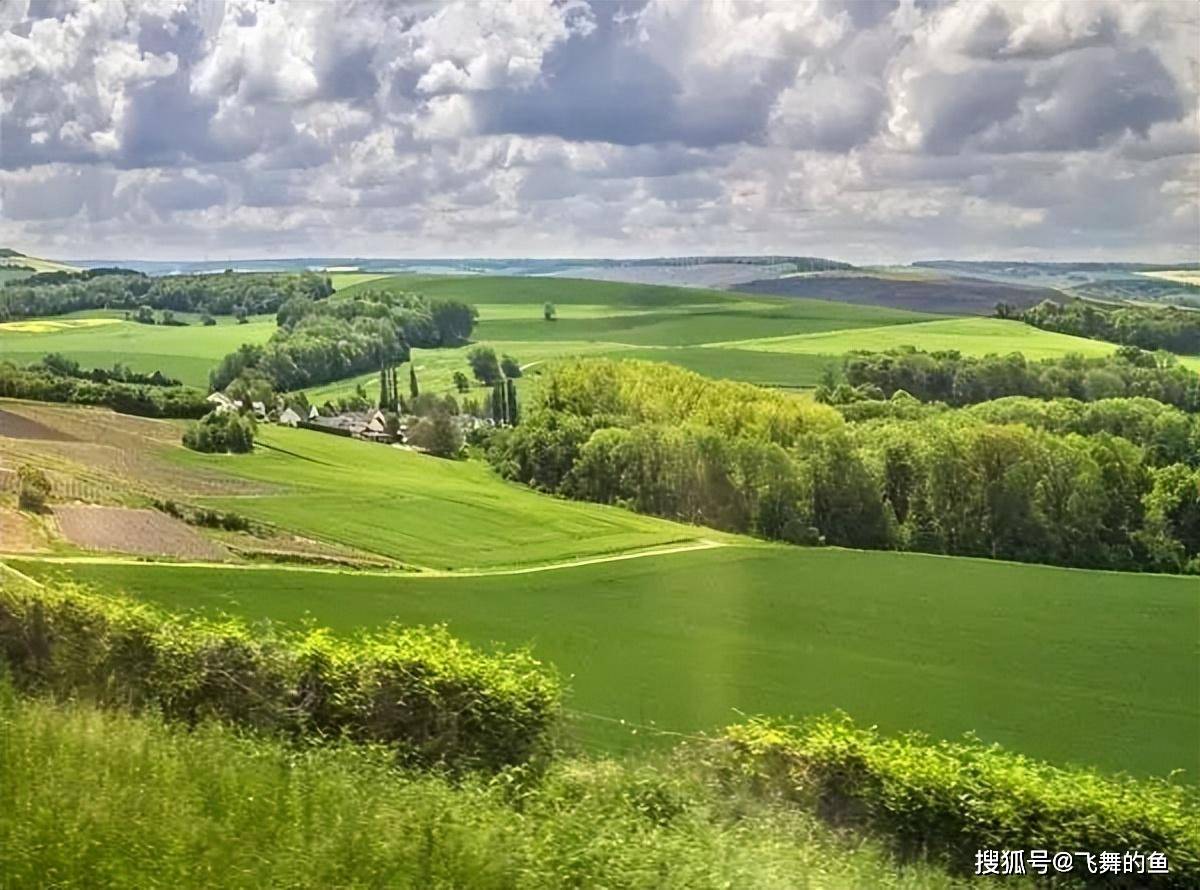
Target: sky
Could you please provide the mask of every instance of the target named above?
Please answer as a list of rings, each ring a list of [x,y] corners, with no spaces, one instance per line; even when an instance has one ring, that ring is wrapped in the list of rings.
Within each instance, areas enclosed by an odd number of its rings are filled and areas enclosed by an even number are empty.
[[[457,257],[637,257],[664,255],[799,254],[862,262],[901,262],[934,258],[1189,261],[1200,260],[1200,3],[1097,0],[945,3],[910,0],[547,2],[256,2],[252,0],[0,0],[0,245],[57,258],[211,259],[298,256]]]

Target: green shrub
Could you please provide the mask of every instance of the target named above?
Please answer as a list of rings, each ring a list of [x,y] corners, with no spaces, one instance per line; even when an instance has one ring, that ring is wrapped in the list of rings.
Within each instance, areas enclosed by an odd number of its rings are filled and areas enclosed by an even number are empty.
[[[37,365],[20,369],[11,363],[0,361],[0,397],[60,403],[105,406],[121,413],[152,417],[198,418],[210,409],[203,392],[187,387],[163,385],[169,378],[144,375],[145,382],[124,382],[113,379],[111,372],[90,371],[85,377],[68,376]]]
[[[1134,876],[1138,886],[1200,887],[1200,798],[1194,790],[1163,781],[1104,775],[1086,769],[1057,767],[976,742],[932,741],[916,733],[891,739],[853,725],[848,719],[823,717],[795,727],[761,719],[729,728],[725,734],[737,764],[769,789],[800,803],[837,824],[867,826],[890,838],[901,851],[942,858],[950,869],[972,871],[977,849],[1005,849],[1166,853],[1170,875]],[[1111,886],[1134,886],[1115,878]]]
[[[51,484],[45,473],[39,468],[29,465],[21,465],[18,470],[18,502],[20,507],[27,510],[38,511],[43,510],[51,492]]]
[[[189,425],[183,434],[182,441],[185,446],[196,451],[214,453],[247,453],[253,449],[255,428],[253,419],[228,410],[222,411],[213,410],[207,414],[197,422]]]
[[[129,601],[68,588],[31,593],[0,589],[0,653],[19,689],[134,709],[157,708],[168,718],[194,725],[209,717],[257,730],[299,737],[309,735],[388,744],[404,764],[496,769],[538,757],[547,750],[558,719],[561,691],[557,680],[525,652],[485,655],[453,639],[443,628],[393,628],[340,641],[320,630],[281,634],[250,629],[236,620],[212,621],[178,617]]]

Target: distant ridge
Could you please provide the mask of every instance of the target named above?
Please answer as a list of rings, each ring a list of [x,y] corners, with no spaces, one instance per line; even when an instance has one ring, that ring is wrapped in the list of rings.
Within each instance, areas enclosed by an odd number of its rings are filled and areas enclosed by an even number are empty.
[[[59,271],[80,271],[80,267],[54,261],[43,259],[23,253],[11,248],[0,248],[0,271],[4,271],[7,266],[10,271],[23,271],[32,269],[35,273]]]

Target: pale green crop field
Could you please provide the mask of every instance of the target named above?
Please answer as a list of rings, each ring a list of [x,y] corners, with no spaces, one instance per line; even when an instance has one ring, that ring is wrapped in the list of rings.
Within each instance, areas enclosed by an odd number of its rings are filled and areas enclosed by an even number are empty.
[[[60,353],[87,367],[109,367],[119,362],[138,372],[151,373],[157,370],[190,386],[207,388],[209,372],[225,355],[244,343],[264,343],[275,330],[274,316],[258,316],[242,326],[229,317],[220,317],[216,326],[205,326],[195,323],[180,327],[145,325],[98,313],[36,319],[0,324],[0,359],[25,364],[36,362],[49,353]]]
[[[744,350],[781,353],[842,354],[854,350],[881,351],[909,345],[927,351],[956,350],[965,355],[977,356],[1020,352],[1030,359],[1054,358],[1074,353],[1090,356],[1109,356],[1119,347],[1111,343],[1040,330],[1020,322],[990,318],[958,318],[895,326],[855,329],[789,336],[754,339],[719,345]],[[1181,363],[1200,368],[1200,357],[1181,357]]]
[[[341,291],[368,282],[391,277],[388,273],[335,272],[327,273],[335,291]]]
[[[192,468],[202,468],[271,485],[279,493],[223,498],[195,498],[198,503],[214,505],[321,540],[367,551],[417,567],[439,570],[508,567],[555,562],[692,541],[719,533],[635,514],[615,508],[551,498],[502,480],[482,463],[445,460],[409,451],[316,432],[261,425],[254,453],[245,456],[205,455],[175,447],[165,453],[169,459]]]

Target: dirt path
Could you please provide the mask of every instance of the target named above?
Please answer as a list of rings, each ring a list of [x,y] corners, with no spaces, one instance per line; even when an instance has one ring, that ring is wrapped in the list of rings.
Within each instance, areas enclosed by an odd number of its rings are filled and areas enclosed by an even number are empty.
[[[597,564],[690,552],[733,546],[746,546],[707,539],[702,539],[684,544],[602,556],[590,557],[528,567],[450,571],[427,569],[419,569],[409,572],[390,570],[366,569],[362,570],[332,567],[271,564],[247,564],[195,561],[181,562],[148,562],[144,560],[119,556],[83,556],[37,557],[24,554],[7,554],[11,557],[63,565],[162,565],[177,568],[216,568],[245,571],[284,571],[422,579],[426,578],[479,577],[518,575],[561,570]]]

